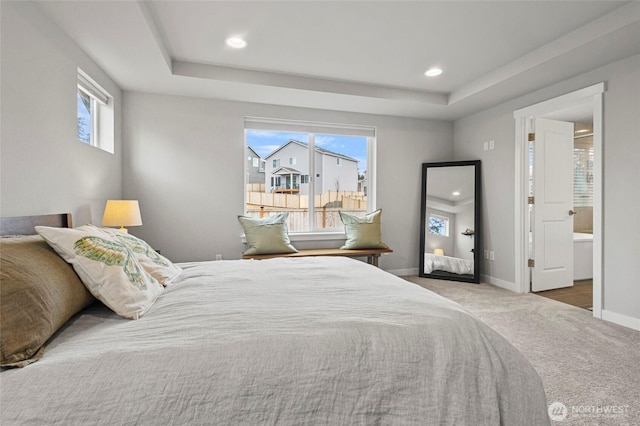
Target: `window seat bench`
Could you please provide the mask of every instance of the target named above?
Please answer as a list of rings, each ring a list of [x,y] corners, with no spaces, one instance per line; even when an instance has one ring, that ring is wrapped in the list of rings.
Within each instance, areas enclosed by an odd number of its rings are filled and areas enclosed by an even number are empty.
[[[325,248],[321,249],[314,249],[300,250],[296,253],[271,254],[253,255],[243,255],[243,259],[265,259],[281,257],[297,257],[320,256],[335,256],[358,257],[367,257],[367,262],[375,266],[378,266],[378,258],[384,253],[391,253],[394,251],[388,248],[372,249],[359,249],[353,250],[349,249],[329,248]]]

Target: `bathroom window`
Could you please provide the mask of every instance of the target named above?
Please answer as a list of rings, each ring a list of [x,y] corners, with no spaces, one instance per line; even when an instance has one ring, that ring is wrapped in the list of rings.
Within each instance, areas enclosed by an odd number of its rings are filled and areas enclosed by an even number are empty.
[[[593,183],[594,151],[592,138],[588,138],[591,140],[581,141],[576,140],[573,153],[574,163],[574,171],[573,176],[574,186],[574,207],[593,207]]]

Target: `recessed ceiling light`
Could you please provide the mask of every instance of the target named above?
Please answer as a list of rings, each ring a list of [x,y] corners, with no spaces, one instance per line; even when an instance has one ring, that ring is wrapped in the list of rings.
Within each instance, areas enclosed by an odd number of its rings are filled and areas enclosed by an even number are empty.
[[[431,68],[425,72],[425,75],[430,77],[434,77],[439,75],[442,74],[443,70],[439,68],[434,68],[436,67],[432,68]]]
[[[246,47],[247,43],[245,40],[239,37],[231,37],[226,40],[226,44],[231,47],[233,48],[240,49]]]
[[[459,196],[460,194],[460,192],[456,191],[451,194],[454,196]]]

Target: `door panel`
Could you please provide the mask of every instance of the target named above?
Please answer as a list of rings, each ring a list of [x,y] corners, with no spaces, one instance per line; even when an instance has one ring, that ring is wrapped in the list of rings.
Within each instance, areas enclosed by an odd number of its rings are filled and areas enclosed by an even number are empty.
[[[532,291],[538,291],[573,286],[573,216],[569,213],[573,208],[573,123],[569,123],[538,118],[535,123],[535,136],[533,162],[533,182],[535,201],[533,208],[532,233],[534,268],[532,268]]]

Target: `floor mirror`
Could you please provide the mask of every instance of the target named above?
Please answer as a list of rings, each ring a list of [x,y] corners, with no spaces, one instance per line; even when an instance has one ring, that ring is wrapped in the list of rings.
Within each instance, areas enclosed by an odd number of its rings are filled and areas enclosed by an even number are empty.
[[[481,252],[481,211],[480,206],[481,164],[480,159],[470,161],[462,161],[427,163],[422,163],[421,225],[419,275],[423,277],[478,283],[480,275],[479,269]]]

